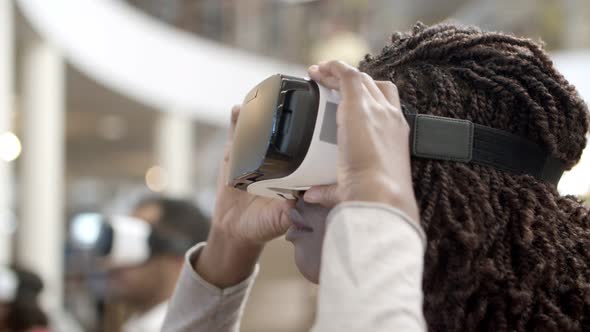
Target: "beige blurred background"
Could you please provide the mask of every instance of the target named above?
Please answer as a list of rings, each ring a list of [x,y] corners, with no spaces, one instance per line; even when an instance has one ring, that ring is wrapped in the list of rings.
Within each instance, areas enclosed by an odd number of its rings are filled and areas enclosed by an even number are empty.
[[[49,261],[40,271],[49,283],[48,303],[57,307],[89,331],[101,331],[110,324],[93,305],[96,296],[85,266],[79,262],[66,243],[68,223],[74,214],[85,211],[115,212],[129,209],[134,200],[146,193],[157,192],[194,199],[207,213],[211,212],[216,174],[226,130],[220,122],[206,117],[208,109],[196,115],[163,108],[129,94],[88,74],[84,64],[70,61],[68,52],[61,51],[59,40],[48,40],[13,0],[1,0],[0,41],[9,46],[0,47],[0,91],[4,101],[0,106],[0,201],[0,255],[4,261]],[[544,40],[560,64],[590,67],[590,3],[586,0],[338,0],[129,0],[125,3],[140,15],[168,26],[187,38],[201,39],[302,68],[317,61],[336,58],[355,64],[367,53],[380,51],[393,31],[409,29],[418,20],[431,24],[448,19]],[[268,245],[261,260],[261,271],[246,310],[242,332],[307,331],[314,317],[316,288],[297,274],[290,245],[281,238]],[[584,169],[579,168],[563,191],[590,199],[590,163],[586,152]],[[585,85],[583,97],[590,101],[590,79],[577,79],[574,84]],[[210,99],[208,91],[194,91],[194,98]],[[37,242],[46,243],[48,251],[35,252]],[[211,88],[218,88],[225,83],[212,79]],[[161,68],[172,65],[163,57]],[[236,105],[242,100],[226,101]],[[38,101],[49,101],[46,107]]]

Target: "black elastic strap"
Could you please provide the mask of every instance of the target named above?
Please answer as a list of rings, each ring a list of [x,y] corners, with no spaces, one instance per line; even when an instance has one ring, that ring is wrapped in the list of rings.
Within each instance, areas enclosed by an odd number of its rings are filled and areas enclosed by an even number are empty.
[[[542,181],[557,185],[565,169],[563,162],[553,157],[543,149],[534,143],[517,135],[493,128],[473,123],[469,121],[421,114],[406,114],[405,115],[411,129],[410,143],[412,155],[416,157],[441,160],[449,160],[491,166],[497,169],[517,174],[529,174]]]

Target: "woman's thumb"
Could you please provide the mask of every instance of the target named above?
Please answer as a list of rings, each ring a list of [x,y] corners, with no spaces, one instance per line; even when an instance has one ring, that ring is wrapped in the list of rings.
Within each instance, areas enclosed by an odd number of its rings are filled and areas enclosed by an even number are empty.
[[[333,207],[339,203],[340,201],[336,185],[324,185],[320,186],[316,186],[312,187],[306,191],[303,197],[305,202],[314,204],[318,204],[322,205],[326,207]]]

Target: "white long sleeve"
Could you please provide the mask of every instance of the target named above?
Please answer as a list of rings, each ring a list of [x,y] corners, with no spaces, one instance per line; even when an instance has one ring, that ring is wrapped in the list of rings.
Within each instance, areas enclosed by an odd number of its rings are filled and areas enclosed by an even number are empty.
[[[167,332],[239,332],[239,325],[247,297],[259,269],[258,264],[253,274],[245,280],[238,284],[228,288],[220,289],[206,281],[194,271],[190,262],[193,257],[199,254],[201,250],[207,243],[203,242],[190,249],[186,255],[184,265],[178,280],[174,294],[169,303],[168,310],[162,329]]]
[[[397,209],[381,204],[351,202],[339,206],[332,210],[328,218],[328,225],[324,243],[321,269],[317,319],[312,331],[317,332],[340,331],[425,331],[426,327],[422,310],[422,284],[423,256],[426,240],[424,233],[418,224],[412,221]]]
[[[421,227],[398,210],[386,205],[362,202],[347,202],[333,209],[328,217],[328,225],[324,243],[321,269],[317,320],[311,332],[348,331],[426,331],[422,311],[422,282],[423,256],[426,239]],[[167,316],[162,331],[171,332],[238,331],[241,317],[246,299],[257,272],[238,285],[222,290],[208,283],[195,273],[190,264],[190,258],[198,254],[204,242],[189,251],[175,293],[170,302]]]

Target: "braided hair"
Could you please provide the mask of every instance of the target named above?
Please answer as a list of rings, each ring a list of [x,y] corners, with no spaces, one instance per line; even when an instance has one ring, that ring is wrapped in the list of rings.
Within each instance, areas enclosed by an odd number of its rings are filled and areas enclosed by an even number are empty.
[[[428,236],[424,275],[424,312],[430,331],[590,331],[590,210],[573,196],[561,197],[553,185],[544,183],[529,175],[516,175],[481,165],[413,158],[412,163],[415,194],[420,207],[422,224]],[[588,129],[588,109],[576,91],[555,68],[542,46],[530,40],[509,35],[450,24],[441,24],[428,27],[418,22],[410,33],[395,33],[390,43],[376,56],[366,55],[359,68],[378,80],[390,80],[397,84],[403,106],[415,112],[469,120],[475,123],[511,132],[533,141],[561,160],[570,168],[578,162],[585,146]]]

